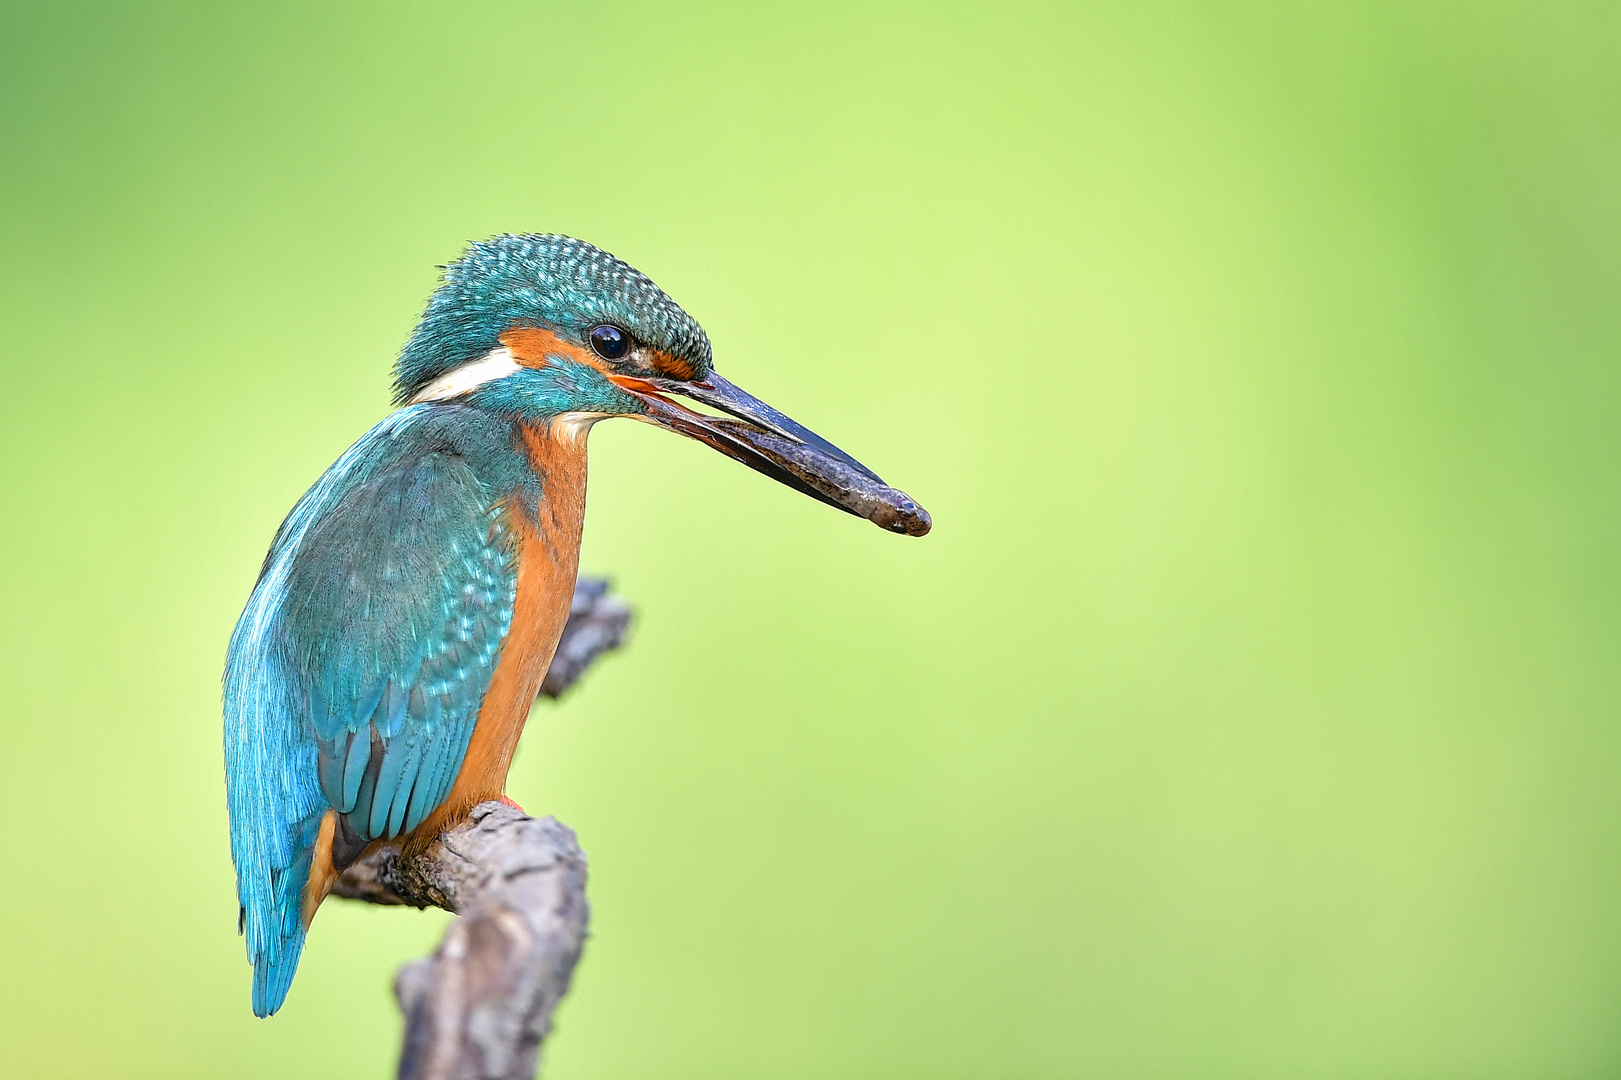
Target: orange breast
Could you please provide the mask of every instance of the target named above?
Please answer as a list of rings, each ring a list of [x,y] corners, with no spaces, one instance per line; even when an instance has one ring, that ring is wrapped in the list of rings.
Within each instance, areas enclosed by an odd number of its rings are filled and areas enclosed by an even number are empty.
[[[516,746],[567,619],[576,580],[584,514],[587,470],[584,432],[576,438],[563,430],[527,427],[522,431],[532,467],[542,483],[542,497],[534,516],[516,504],[509,509],[517,537],[517,593],[511,627],[485,697],[461,770],[447,799],[406,840],[407,849],[420,849],[464,818],[478,804],[501,797]]]

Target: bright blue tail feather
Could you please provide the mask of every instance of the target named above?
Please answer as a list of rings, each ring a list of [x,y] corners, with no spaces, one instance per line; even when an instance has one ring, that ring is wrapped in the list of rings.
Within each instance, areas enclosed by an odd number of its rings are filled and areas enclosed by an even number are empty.
[[[306,935],[305,929],[299,920],[291,934],[280,938],[277,943],[279,956],[272,960],[268,955],[255,958],[252,994],[252,1008],[255,1015],[262,1018],[270,1016],[282,1006],[289,991],[298,965]]]
[[[304,896],[311,866],[314,842],[319,829],[320,817],[314,816],[301,823],[298,847],[289,868],[272,872],[268,918],[256,919],[250,905],[247,919],[261,930],[249,943],[254,972],[252,1007],[256,1016],[266,1017],[278,1010],[284,1002],[296,972],[306,936],[303,914]]]

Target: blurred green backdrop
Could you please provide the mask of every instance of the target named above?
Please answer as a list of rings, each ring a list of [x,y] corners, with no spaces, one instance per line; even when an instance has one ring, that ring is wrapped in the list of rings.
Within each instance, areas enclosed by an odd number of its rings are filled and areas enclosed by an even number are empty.
[[[395,967],[436,943],[444,916],[327,905],[284,1014],[254,1022],[235,916],[220,774],[218,678],[225,643],[277,522],[319,471],[386,410],[387,369],[444,262],[493,231],[562,230],[598,242],[648,272],[707,325],[724,372],[866,459],[934,511],[935,535],[904,541],[800,497],[689,443],[628,423],[597,430],[584,567],[611,574],[641,612],[632,645],[561,706],[537,709],[511,780],[516,799],[574,825],[592,858],[593,938],[546,1055],[548,1077],[1581,1077],[1621,1072],[1621,607],[1621,63],[1616,4],[1142,4],[1026,6],[108,5],[7,3],[0,17],[0,354],[4,361],[0,811],[8,825],[0,906],[0,1047],[7,1077],[389,1077],[399,1026],[388,989]]]

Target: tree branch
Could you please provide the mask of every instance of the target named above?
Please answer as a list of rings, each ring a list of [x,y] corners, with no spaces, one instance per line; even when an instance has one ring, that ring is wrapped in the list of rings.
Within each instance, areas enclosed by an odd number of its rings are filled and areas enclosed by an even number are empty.
[[[556,699],[571,687],[598,658],[622,645],[631,617],[629,606],[609,592],[610,584],[606,579],[583,579],[577,582],[569,618],[540,690],[541,695]]]
[[[403,1080],[528,1080],[535,1075],[541,1042],[549,1031],[552,1013],[567,990],[585,938],[589,911],[585,893],[587,865],[573,832],[552,818],[534,819],[503,803],[487,802],[474,809],[469,820],[448,833],[418,857],[404,858],[396,848],[386,848],[348,869],[334,890],[337,895],[378,903],[441,907],[462,916],[448,929],[435,955],[406,965],[396,976],[395,992],[407,1024],[398,1075]]]
[[[380,904],[441,907],[459,915],[434,955],[401,968],[394,989],[407,1023],[398,1074],[401,1080],[530,1080],[536,1073],[540,1044],[550,1030],[551,1015],[567,990],[585,938],[589,912],[585,894],[587,862],[572,831],[552,818],[536,819],[505,803],[487,802],[420,854],[406,859],[397,848],[384,848],[349,868],[334,887],[333,895]],[[570,617],[540,693],[555,698],[568,689],[601,655],[621,645],[631,617],[627,605],[609,593],[606,580],[582,580],[577,585]]]

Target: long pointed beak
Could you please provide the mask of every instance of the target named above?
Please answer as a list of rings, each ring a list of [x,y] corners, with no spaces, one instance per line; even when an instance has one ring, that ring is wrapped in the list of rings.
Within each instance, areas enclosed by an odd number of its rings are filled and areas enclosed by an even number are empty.
[[[609,379],[644,402],[647,421],[691,437],[794,489],[894,532],[919,537],[929,532],[932,523],[928,513],[903,492],[888,486],[871,470],[823,438],[713,372],[705,380],[689,382],[663,378],[645,379],[610,374]],[[665,395],[681,395],[725,413],[737,419],[719,418],[696,412]]]

